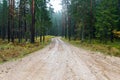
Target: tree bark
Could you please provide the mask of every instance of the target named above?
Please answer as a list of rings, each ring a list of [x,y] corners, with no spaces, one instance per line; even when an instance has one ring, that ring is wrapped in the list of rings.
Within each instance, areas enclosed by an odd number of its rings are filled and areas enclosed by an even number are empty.
[[[35,38],[35,2],[36,1],[32,0],[32,20],[31,33],[31,43],[34,43],[35,41],[34,36]]]

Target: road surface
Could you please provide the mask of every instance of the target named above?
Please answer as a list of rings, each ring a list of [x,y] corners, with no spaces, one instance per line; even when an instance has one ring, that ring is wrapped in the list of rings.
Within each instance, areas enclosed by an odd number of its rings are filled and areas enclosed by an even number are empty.
[[[0,65],[0,80],[120,80],[120,58],[107,56],[100,54],[96,52],[92,52],[84,49],[75,47],[69,44],[64,42],[59,38],[53,38],[51,44],[49,45],[45,48],[39,51],[33,53],[19,60],[15,61],[8,62]]]

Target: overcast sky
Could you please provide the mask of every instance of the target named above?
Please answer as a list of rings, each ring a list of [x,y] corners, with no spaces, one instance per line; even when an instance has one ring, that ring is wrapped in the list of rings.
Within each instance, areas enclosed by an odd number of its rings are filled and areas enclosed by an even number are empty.
[[[53,6],[55,12],[56,12],[62,9],[62,6],[59,4],[61,4],[61,0],[50,0],[50,2]]]
[[[50,2],[53,6],[51,7],[53,7],[55,12],[56,12],[62,9],[62,6],[59,4],[61,4],[61,0],[50,0]],[[16,0],[14,1],[18,1],[20,0]],[[1,3],[2,0],[0,0]]]

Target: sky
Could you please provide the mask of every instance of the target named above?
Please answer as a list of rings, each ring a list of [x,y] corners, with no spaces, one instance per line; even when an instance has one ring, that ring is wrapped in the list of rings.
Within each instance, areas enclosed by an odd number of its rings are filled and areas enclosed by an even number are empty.
[[[59,4],[61,4],[61,0],[50,0],[50,2],[53,6],[51,7],[53,7],[55,12],[60,11],[62,8],[63,7]],[[0,0],[1,3],[2,0]]]
[[[62,9],[62,5],[59,4],[61,4],[61,0],[50,0],[50,2],[53,6],[51,7],[53,7],[55,12],[60,11]]]

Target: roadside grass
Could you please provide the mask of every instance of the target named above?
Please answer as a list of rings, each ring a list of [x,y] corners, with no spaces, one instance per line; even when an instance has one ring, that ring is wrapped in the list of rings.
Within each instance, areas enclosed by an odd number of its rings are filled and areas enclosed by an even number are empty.
[[[104,53],[106,55],[115,56],[120,57],[120,42],[117,41],[113,43],[109,42],[105,44],[99,42],[95,40],[94,40],[90,43],[87,41],[81,42],[80,40],[72,41],[74,40],[68,41],[67,39],[63,38],[62,38],[64,41],[69,42],[69,43],[78,47],[82,47],[82,48],[94,51]]]
[[[0,40],[0,63],[7,62],[5,61],[15,60],[19,58],[21,58],[33,52],[43,48],[50,43],[52,37],[53,39],[53,36],[52,36],[46,36],[45,42],[40,43],[39,40],[39,38],[35,40],[37,41],[33,44],[29,43],[30,42],[18,43],[19,42],[11,43],[12,42],[8,43],[7,41],[4,41]]]

